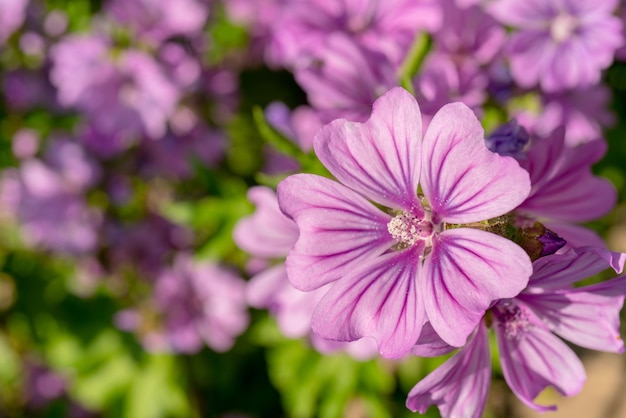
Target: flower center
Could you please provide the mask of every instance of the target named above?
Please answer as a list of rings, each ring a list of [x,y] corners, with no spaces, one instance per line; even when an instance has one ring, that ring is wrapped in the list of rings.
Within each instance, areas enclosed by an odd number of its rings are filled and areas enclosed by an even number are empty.
[[[501,301],[495,308],[498,325],[503,331],[506,338],[516,340],[521,339],[530,327],[530,323],[526,314],[520,306],[511,302],[505,302]]]
[[[419,218],[408,212],[404,212],[391,219],[387,225],[387,228],[392,237],[401,244],[405,246],[411,246],[420,240],[426,239],[432,235],[434,230],[433,225],[431,221]]]
[[[574,17],[568,14],[561,13],[553,20],[550,26],[550,30],[552,38],[558,43],[560,43],[570,38],[577,28],[578,26],[578,20]]]

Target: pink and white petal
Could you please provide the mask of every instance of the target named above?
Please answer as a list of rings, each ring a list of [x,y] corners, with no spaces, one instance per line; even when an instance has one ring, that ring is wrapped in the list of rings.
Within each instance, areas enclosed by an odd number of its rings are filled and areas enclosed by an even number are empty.
[[[434,404],[438,406],[441,416],[445,418],[461,417],[468,418],[480,418],[484,411],[491,380],[491,359],[486,328],[481,321],[474,336],[470,338],[466,346],[459,351],[442,365],[428,375],[414,386],[408,395],[406,403],[407,408],[414,412],[425,413],[429,407]]]
[[[562,254],[555,254],[540,258],[533,263],[533,273],[529,283],[529,289],[541,289],[541,291],[551,290],[556,291],[570,287],[577,282],[595,275],[611,267],[618,274],[623,271],[626,260],[626,254],[622,253],[612,252],[601,247],[593,247],[589,246],[571,249]]]
[[[451,346],[441,339],[432,326],[430,322],[426,322],[423,327],[419,338],[415,346],[411,349],[411,353],[416,356],[423,357],[435,357],[445,355],[450,353],[458,348]]]
[[[532,309],[539,318],[549,327],[551,331],[579,346],[595,350],[621,353],[624,349],[624,344],[620,334],[620,312],[622,308],[626,291],[626,276],[594,285],[552,293],[528,294],[520,294],[519,299]]]
[[[544,76],[546,69],[550,62],[553,48],[552,41],[548,34],[543,30],[516,32],[510,40],[507,48],[510,61],[512,79],[513,78],[521,87],[528,88],[535,87]]]
[[[507,383],[515,395],[528,406],[540,412],[555,410],[555,406],[543,406],[532,402],[547,386],[553,386],[560,393],[565,396],[572,396],[580,391],[586,379],[585,371],[581,362],[574,352],[563,342],[547,330],[535,325],[521,336],[513,337],[507,337],[500,323],[496,323],[495,330],[502,370]]]
[[[508,239],[483,231],[465,228],[444,231],[434,239],[432,253],[425,258],[420,287],[427,317],[437,334],[448,344],[458,347],[464,345],[468,337],[494,300],[514,297],[524,289],[532,272],[532,264],[525,251]]]
[[[403,88],[393,88],[374,102],[371,118],[364,123],[350,122],[343,119],[335,120],[321,129],[314,138],[314,148],[320,160],[339,181],[375,202],[391,208],[402,209],[421,209],[417,195],[420,170],[422,125],[420,109],[414,97]]]
[[[424,320],[423,306],[418,299],[417,284],[420,273],[417,253],[411,250],[406,251],[389,253],[375,259],[367,261],[353,269],[353,273],[335,282],[319,303],[313,315],[312,323],[313,331],[325,338],[340,341],[353,341],[363,337],[376,338],[381,356],[388,358],[399,358],[407,354],[418,339]]]
[[[387,230],[387,224],[392,217],[381,211],[359,194],[336,182],[323,177],[307,174],[298,174],[289,177],[281,182],[278,187],[278,197],[280,209],[297,223],[300,233],[299,238],[287,257],[286,263],[289,280],[296,288],[306,291],[312,290],[345,276],[361,264],[378,256],[390,248],[395,242]]]
[[[236,244],[247,252],[258,257],[273,258],[286,256],[289,251],[296,241],[298,236],[298,230],[297,225],[280,211],[276,195],[272,189],[262,186],[258,186],[248,189],[248,199],[256,205],[256,211],[251,215],[240,220],[234,229],[233,238]]]
[[[501,156],[488,150],[485,145],[483,128],[472,111],[462,103],[452,103],[444,106],[436,113],[427,130],[423,141],[421,185],[424,195],[432,207],[434,221],[438,223],[444,220],[449,223],[466,223],[477,222],[502,215],[512,210],[525,200],[530,190],[530,182],[528,174],[513,158]]]

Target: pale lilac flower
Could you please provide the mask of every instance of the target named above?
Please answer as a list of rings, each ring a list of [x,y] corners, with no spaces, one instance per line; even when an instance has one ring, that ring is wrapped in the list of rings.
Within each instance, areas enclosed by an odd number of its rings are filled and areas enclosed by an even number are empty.
[[[282,6],[282,12],[272,24],[273,30],[268,59],[273,63],[290,67],[297,64],[303,53],[312,48],[316,48],[327,42],[327,37],[336,34],[341,34],[353,40],[357,45],[380,53],[395,66],[402,61],[417,32],[422,30],[433,31],[441,25],[441,11],[437,1],[429,0],[388,0],[383,2],[375,0],[296,0]]]
[[[414,98],[402,88],[394,88],[376,101],[370,118],[365,124],[337,120],[324,127],[316,137],[314,146],[319,159],[341,183],[314,175],[302,174],[291,176],[279,184],[278,195],[281,210],[297,223],[301,235],[286,260],[289,279],[296,288],[307,291],[334,283],[317,307],[312,320],[313,330],[326,338],[348,341],[367,336],[377,339],[381,355],[398,358],[407,353],[419,336],[424,322],[429,319],[437,333],[451,345],[462,346],[493,300],[513,296],[523,289],[531,272],[531,263],[526,253],[511,241],[491,233],[461,226],[503,215],[512,210],[525,199],[530,189],[528,175],[511,157],[501,157],[485,148],[482,128],[470,109],[459,103],[444,106],[433,119],[423,138],[420,110]],[[368,200],[391,209],[383,212]],[[449,228],[449,224],[460,224],[458,228]]]
[[[14,31],[21,26],[26,16],[26,8],[30,0],[0,0],[0,46],[2,46]]]
[[[200,32],[209,14],[209,7],[206,1],[200,0],[181,0],[171,1],[149,0],[111,0],[106,7],[108,12],[121,23],[131,28],[140,36],[157,43],[174,36],[181,35],[192,37]]]
[[[99,171],[76,144],[64,141],[55,141],[48,151],[45,161],[33,158],[23,160],[20,168],[4,170],[0,186],[0,199],[3,211],[18,222],[23,240],[27,245],[42,247],[50,250],[72,255],[86,254],[96,248],[98,237],[98,230],[101,223],[101,216],[100,212],[88,206],[83,195],[84,191],[96,181]]]
[[[467,5],[458,5],[459,1],[449,0],[440,0],[443,13],[443,22],[440,29],[433,34],[434,50],[438,53],[450,56],[452,60],[458,63],[464,60],[469,60],[477,64],[487,64],[493,61],[494,57],[500,52],[506,41],[506,33],[503,27],[478,6]]]
[[[397,85],[397,78],[392,64],[381,54],[361,47],[348,37],[340,34],[328,35],[318,48],[310,50],[306,58],[302,58],[300,65],[294,71],[296,80],[306,93],[310,104],[318,111],[322,121],[327,122],[337,118],[343,118],[356,121],[362,121],[366,120],[371,111],[371,106],[375,99],[392,87]]]
[[[53,65],[50,78],[58,89],[58,97],[61,104],[76,107],[86,114],[92,137],[101,137],[105,142],[110,137],[117,138],[110,143],[125,145],[144,136],[155,139],[165,135],[168,119],[174,114],[181,92],[166,76],[163,70],[152,57],[139,50],[125,50],[114,60],[112,56],[108,39],[96,35],[68,36],[51,50]]]
[[[431,119],[441,107],[451,102],[458,101],[469,107],[478,115],[481,111],[480,107],[486,99],[486,90],[488,83],[488,79],[485,73],[474,63],[468,60],[456,62],[449,55],[434,53],[428,56],[422,69],[414,81],[416,94],[420,101],[426,129]]]
[[[216,351],[222,352],[230,349],[236,339],[247,327],[249,320],[244,294],[245,282],[232,271],[220,265],[207,261],[195,261],[190,255],[181,253],[176,258],[172,267],[162,271],[155,280],[153,307],[158,325],[154,328],[146,328],[150,323],[143,324],[146,318],[142,317],[140,311],[129,310],[120,312],[115,319],[120,328],[139,332],[144,346],[151,351],[160,352],[197,353],[205,344]]]
[[[615,122],[615,116],[609,109],[611,98],[611,91],[605,85],[595,85],[585,88],[580,88],[552,94],[543,95],[541,99],[541,108],[536,114],[532,112],[521,112],[519,118],[527,127],[540,136],[546,136],[561,125],[566,127],[565,137],[567,145],[574,146],[601,138],[603,129],[613,126]]]
[[[519,159],[521,165],[529,171],[532,187],[528,196],[515,211],[523,219],[540,222],[566,239],[570,246],[593,245],[603,246],[602,240],[591,231],[576,224],[593,220],[605,215],[614,207],[617,200],[617,194],[611,182],[593,174],[591,168],[593,164],[599,161],[606,152],[606,143],[602,140],[597,140],[575,147],[566,147],[563,128],[555,130],[549,137],[534,140],[523,158]]]
[[[554,334],[586,348],[619,353],[623,352],[624,346],[620,334],[620,311],[623,305],[626,286],[626,275],[602,283],[580,287],[572,286],[577,282],[611,267],[620,274],[623,270],[626,254],[613,253],[592,247],[583,247],[563,254],[544,257],[534,263],[534,272],[526,289],[514,299],[501,300],[493,306],[463,348],[445,363],[418,383],[408,395],[407,408],[424,413],[431,404],[437,405],[443,417],[481,417],[484,409],[491,378],[491,358],[486,328],[492,327],[495,333],[504,378],[516,396],[528,406],[541,412],[555,410],[555,406],[544,406],[534,403],[534,399],[546,386],[554,386],[562,395],[571,396],[579,392],[586,378],[584,367],[574,352]],[[453,350],[431,333],[419,341],[413,350],[414,354],[424,356],[440,355]]]
[[[373,340],[365,339],[345,344],[327,340],[311,332],[311,319],[314,309],[328,289],[327,286],[308,293],[295,289],[289,282],[284,263],[278,263],[254,275],[247,286],[246,297],[249,304],[255,308],[268,309],[276,319],[282,334],[290,338],[310,337],[311,344],[320,352],[327,353],[344,350],[354,357],[360,359],[370,359],[377,353],[377,347]],[[248,199],[256,205],[255,213],[240,220],[234,230],[233,237],[238,246],[254,256],[273,259],[285,257],[298,238],[298,230],[295,223],[280,212],[275,193],[267,187],[257,186],[248,190]]]
[[[494,16],[503,23],[519,30],[512,35],[508,50],[513,77],[520,86],[528,88],[540,84],[542,90],[550,92],[593,85],[600,81],[601,71],[612,63],[615,51],[623,44],[622,23],[618,18],[612,15],[618,4],[618,0],[601,0],[597,1],[579,0],[533,0],[529,1],[507,0],[499,0],[489,4],[489,9]]]

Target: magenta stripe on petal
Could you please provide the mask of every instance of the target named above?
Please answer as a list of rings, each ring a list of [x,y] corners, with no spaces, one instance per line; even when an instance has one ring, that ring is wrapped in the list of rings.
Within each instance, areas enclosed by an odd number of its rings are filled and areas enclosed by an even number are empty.
[[[420,109],[414,97],[402,88],[394,88],[382,96],[374,103],[371,118],[364,123],[349,122],[343,119],[333,121],[317,134],[314,141],[315,150],[320,160],[339,181],[373,201],[391,208],[402,209],[421,209],[417,196],[417,191],[420,171],[422,126]]]
[[[414,250],[390,253],[355,266],[351,274],[334,283],[317,307],[313,315],[312,322],[313,330],[324,338],[342,341],[351,341],[364,337],[373,337],[378,343],[380,354],[388,358],[399,358],[407,354],[418,339],[424,322],[424,314],[422,305],[418,300],[417,283],[420,273],[420,266]]]
[[[501,156],[488,150],[484,144],[484,132],[479,122],[471,110],[462,103],[454,103],[442,107],[433,118],[424,137],[422,161],[423,166],[420,183],[425,196],[431,205],[435,222],[464,223],[476,222],[499,216],[512,210],[526,199],[530,190],[529,174],[512,158]]]
[[[387,230],[387,224],[392,217],[377,208],[359,194],[336,182],[323,177],[307,174],[292,175],[280,183],[278,189],[278,199],[281,210],[296,222],[301,231],[298,240],[288,256],[286,262],[289,278],[294,287],[306,291],[314,289],[345,276],[362,263],[372,259],[389,249],[395,243]]]

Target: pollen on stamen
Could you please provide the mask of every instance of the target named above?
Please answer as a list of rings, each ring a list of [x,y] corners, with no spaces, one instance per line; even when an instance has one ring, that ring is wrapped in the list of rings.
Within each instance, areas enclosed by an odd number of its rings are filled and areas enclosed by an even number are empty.
[[[430,221],[419,218],[408,212],[404,212],[391,219],[387,225],[388,231],[395,240],[404,246],[410,246],[414,244],[419,240],[429,237],[433,232],[433,226]]]

